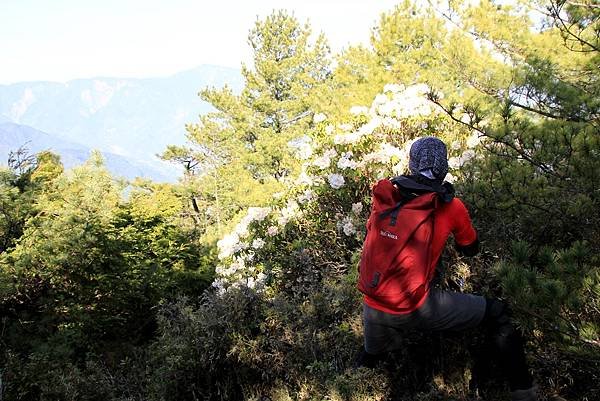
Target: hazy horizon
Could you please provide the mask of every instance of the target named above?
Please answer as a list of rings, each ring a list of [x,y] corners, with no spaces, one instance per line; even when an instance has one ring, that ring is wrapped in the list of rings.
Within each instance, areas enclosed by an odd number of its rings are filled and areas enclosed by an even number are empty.
[[[242,64],[251,62],[251,50],[247,43],[247,36],[257,19],[263,19],[274,10],[283,9],[291,13],[302,22],[308,22],[315,34],[323,31],[334,53],[350,45],[368,43],[371,31],[382,13],[393,9],[397,0],[353,1],[331,0],[264,0],[253,2],[227,0],[208,4],[191,0],[174,0],[169,2],[133,0],[122,2],[111,0],[91,3],[72,0],[57,0],[50,2],[35,0],[6,0],[0,3],[0,52],[5,58],[0,67],[0,84],[39,81],[61,82],[99,77],[146,78],[168,76],[203,65],[212,65],[239,69]]]
[[[152,74],[147,76],[135,76],[105,75],[95,75],[62,80],[40,79],[26,80],[7,83],[0,83],[0,86],[5,86],[18,85],[32,83],[41,83],[64,84],[76,81],[98,80],[107,79],[139,80],[165,79],[184,73],[189,72],[207,67],[213,67],[221,69],[226,69],[241,72],[241,68],[220,65],[208,63],[204,63],[181,70],[170,72]]]

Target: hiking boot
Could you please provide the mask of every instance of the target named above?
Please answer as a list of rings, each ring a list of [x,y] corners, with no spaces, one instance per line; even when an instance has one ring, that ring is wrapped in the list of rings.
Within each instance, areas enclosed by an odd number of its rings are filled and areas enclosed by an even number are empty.
[[[367,352],[363,346],[355,358],[353,362],[353,368],[358,368],[363,367],[372,368],[376,367],[379,362],[383,361],[384,358],[383,355],[374,355]]]
[[[516,390],[511,392],[511,401],[536,401],[538,400],[537,395],[537,386],[536,388],[535,386],[528,389],[520,390]]]

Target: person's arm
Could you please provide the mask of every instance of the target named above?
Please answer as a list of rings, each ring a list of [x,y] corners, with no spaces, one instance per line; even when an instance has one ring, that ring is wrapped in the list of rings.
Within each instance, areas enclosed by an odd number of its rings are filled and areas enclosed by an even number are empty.
[[[454,203],[453,218],[454,216],[453,233],[457,251],[465,256],[475,256],[479,251],[480,246],[478,236],[472,224],[472,222],[467,209],[463,202],[459,199],[455,198]]]

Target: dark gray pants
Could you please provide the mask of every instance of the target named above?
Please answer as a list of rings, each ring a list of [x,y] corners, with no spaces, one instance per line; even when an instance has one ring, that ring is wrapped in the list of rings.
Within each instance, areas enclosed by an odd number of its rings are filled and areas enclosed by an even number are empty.
[[[435,331],[441,331],[445,330],[458,331],[473,328],[479,325],[485,315],[486,307],[486,301],[484,297],[475,295],[436,290],[432,289],[423,305],[412,313],[399,315],[383,312],[372,308],[364,303],[363,307],[364,341],[366,351],[371,354],[377,354],[398,349],[401,345],[400,341],[402,331],[410,330]]]
[[[505,304],[499,301],[470,294],[457,293],[432,289],[423,305],[412,313],[400,315],[383,312],[363,304],[364,346],[366,353],[375,356],[399,349],[402,345],[402,333],[409,330],[432,331],[458,331],[474,328],[481,325],[486,328],[494,350],[495,358],[499,363],[504,374],[508,380],[511,390],[526,389],[531,388],[533,382],[526,361],[523,345],[523,340],[519,332],[512,324]]]

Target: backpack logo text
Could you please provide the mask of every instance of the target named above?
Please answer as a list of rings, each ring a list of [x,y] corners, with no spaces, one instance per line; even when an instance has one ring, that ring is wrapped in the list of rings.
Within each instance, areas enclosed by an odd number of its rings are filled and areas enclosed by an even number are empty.
[[[396,240],[398,239],[398,236],[388,231],[382,230],[380,231],[380,235]]]

